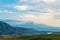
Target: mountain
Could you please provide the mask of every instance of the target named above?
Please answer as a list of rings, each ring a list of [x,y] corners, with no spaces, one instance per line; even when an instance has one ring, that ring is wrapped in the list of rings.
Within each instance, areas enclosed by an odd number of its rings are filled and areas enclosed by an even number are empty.
[[[35,34],[40,32],[34,29],[25,28],[19,27],[14,27],[4,22],[0,21],[0,35],[7,35],[20,34]]]
[[[15,28],[8,24],[4,22],[0,21],[0,34],[14,34],[15,32]]]
[[[33,29],[29,28],[25,28],[17,27],[16,30],[17,30],[16,34],[18,31],[18,34],[40,34],[40,31]]]
[[[22,22],[15,20],[0,20],[6,22],[9,24],[13,25],[15,27],[22,27],[35,29],[41,31],[51,31],[56,32],[60,32],[60,27],[56,27],[50,26],[43,24],[35,24],[31,22],[26,22],[28,23],[19,24]]]
[[[14,26],[21,27],[31,28],[41,31],[49,31],[56,32],[60,32],[60,27],[56,27],[50,26],[43,24],[35,24],[31,22],[23,24],[19,24]]]
[[[13,32],[12,32],[13,34],[36,34],[39,33],[40,34],[52,33],[53,32],[55,33],[55,32],[60,32],[60,27],[53,27],[53,26],[49,26],[44,24],[35,24],[31,22],[25,23],[24,24],[20,24],[21,22],[16,20],[0,20],[0,21],[6,22],[6,24],[8,23],[9,26],[11,26],[12,28],[10,28],[11,29],[11,32],[13,30]],[[10,25],[9,25],[10,24]],[[6,25],[5,25],[6,26]],[[11,25],[12,25],[12,26]],[[0,31],[1,32],[1,31]],[[9,32],[8,33],[9,33]]]

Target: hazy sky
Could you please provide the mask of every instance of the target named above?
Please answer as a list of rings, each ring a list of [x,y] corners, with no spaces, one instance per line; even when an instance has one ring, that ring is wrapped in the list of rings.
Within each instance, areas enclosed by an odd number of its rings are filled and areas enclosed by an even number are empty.
[[[17,20],[21,22],[21,23],[32,22],[36,24],[43,24],[51,26],[60,27],[60,0],[0,0],[0,19],[6,20],[4,19],[9,20]]]

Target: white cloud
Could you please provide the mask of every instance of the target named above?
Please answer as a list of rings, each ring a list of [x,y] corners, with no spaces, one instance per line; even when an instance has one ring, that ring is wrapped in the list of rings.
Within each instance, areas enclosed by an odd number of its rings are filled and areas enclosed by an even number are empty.
[[[31,21],[38,24],[46,22],[50,20],[51,20],[51,14],[45,13],[47,14],[39,15],[28,14],[21,16],[20,15],[20,20],[27,22]]]
[[[20,11],[20,10],[29,10],[31,8],[28,6],[27,5],[30,5],[32,10],[33,9],[33,10],[38,10],[38,11],[41,11],[41,10],[46,11],[47,10],[48,11],[48,13],[41,13],[41,12],[39,13],[38,12],[35,12],[33,13],[33,12],[31,13],[31,12],[29,12],[30,14],[25,14],[21,16],[19,15],[19,17],[15,17],[15,14],[13,14],[14,16],[12,19],[14,19],[14,20],[19,20],[23,22],[30,22],[30,21],[37,24],[46,24],[46,25],[55,26],[55,27],[57,26],[60,27],[60,19],[59,19],[60,17],[59,17],[60,15],[59,15],[60,14],[60,11],[59,14],[57,14],[57,11],[59,11],[58,9],[60,9],[60,0],[20,0],[19,2],[21,1],[21,2],[25,2],[23,4],[25,3],[26,5],[23,5],[21,4],[21,5],[13,5],[15,9],[16,9]],[[10,11],[6,10],[4,12],[6,12],[6,13],[12,13],[12,12],[10,12]],[[51,8],[50,10],[49,8]],[[1,13],[2,11],[0,11]],[[57,11],[54,11],[57,10]],[[57,9],[57,8],[59,8]],[[45,9],[47,9],[45,10]],[[52,9],[54,9],[52,10]],[[37,14],[35,15],[35,14]],[[43,14],[41,15],[41,14]],[[17,3],[18,4],[18,3]],[[56,13],[55,13],[56,12]],[[57,14],[57,15],[56,14]],[[58,19],[57,18],[58,18]]]
[[[57,0],[44,0],[42,1],[49,2],[55,2]]]
[[[30,1],[34,3],[39,2],[56,2],[58,0],[32,0]]]
[[[29,8],[29,6],[23,6],[18,5],[14,6],[15,9],[20,10],[28,10]]]
[[[0,10],[1,13],[3,11],[1,10]]]
[[[25,2],[29,0],[20,0],[21,2]]]
[[[54,16],[55,13],[51,12],[50,13],[46,13],[41,15],[39,14],[36,15],[32,14],[27,14],[20,16],[19,17],[20,21],[26,22],[30,22],[30,21],[37,24],[44,24],[55,27],[60,27],[60,20],[55,20],[54,18],[55,14]]]
[[[35,2],[40,2],[42,0],[32,0],[33,4]]]
[[[3,13],[11,14],[15,13],[11,11],[4,9],[6,10],[1,10],[0,13]]]

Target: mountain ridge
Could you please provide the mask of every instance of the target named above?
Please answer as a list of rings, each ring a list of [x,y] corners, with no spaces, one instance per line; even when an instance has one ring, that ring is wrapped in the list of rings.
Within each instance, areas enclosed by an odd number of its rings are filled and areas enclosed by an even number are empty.
[[[3,35],[7,35],[20,34],[32,34],[39,33],[39,31],[32,29],[23,28],[19,27],[14,27],[10,25],[7,23],[0,21],[0,35],[5,34]]]
[[[15,27],[21,27],[30,28],[41,31],[48,31],[46,30],[56,32],[60,32],[60,27],[56,27],[50,26],[43,24],[35,24],[31,22],[23,23],[25,24],[19,24],[22,22],[15,20],[0,20],[6,22],[9,24],[10,24]]]

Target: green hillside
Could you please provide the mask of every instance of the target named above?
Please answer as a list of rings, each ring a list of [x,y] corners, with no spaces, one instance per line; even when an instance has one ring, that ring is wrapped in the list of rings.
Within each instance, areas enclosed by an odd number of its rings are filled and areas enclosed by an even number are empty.
[[[22,35],[18,36],[19,35],[15,36],[17,35],[13,36],[6,35],[4,36],[0,36],[0,40],[60,40],[60,34],[52,34],[50,35],[24,35],[20,36]]]

